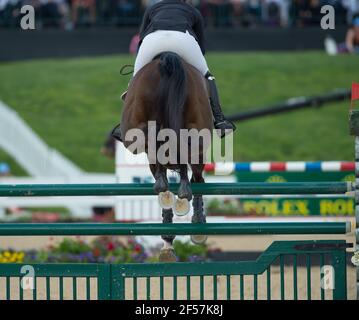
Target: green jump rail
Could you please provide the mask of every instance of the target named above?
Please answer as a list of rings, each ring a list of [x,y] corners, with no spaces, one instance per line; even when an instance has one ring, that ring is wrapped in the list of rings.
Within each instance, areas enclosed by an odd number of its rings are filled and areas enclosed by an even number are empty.
[[[191,185],[193,194],[198,195],[282,195],[296,194],[298,195],[329,194],[343,194],[355,190],[353,182],[290,182],[288,183],[200,183]],[[44,184],[0,185],[0,197],[20,197],[65,196],[122,196],[155,195],[153,188],[153,184],[132,184]],[[170,184],[169,189],[176,194],[180,184]]]
[[[115,235],[128,236],[139,235],[143,236],[152,235],[277,235],[300,234],[345,234],[351,232],[351,227],[350,222],[267,222],[262,223],[225,223],[195,224],[183,223],[169,224],[147,223],[138,223],[134,224],[126,223],[54,223],[50,224],[42,223],[14,223],[0,224],[0,236],[32,236],[89,235]]]

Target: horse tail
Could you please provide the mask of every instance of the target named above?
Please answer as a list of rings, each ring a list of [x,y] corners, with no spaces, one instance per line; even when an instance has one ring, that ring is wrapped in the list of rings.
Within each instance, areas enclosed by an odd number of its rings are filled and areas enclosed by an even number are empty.
[[[158,124],[165,128],[174,130],[179,140],[180,130],[184,124],[184,108],[187,96],[186,75],[185,69],[180,57],[176,54],[171,52],[165,52],[160,55],[159,69],[161,76],[159,86],[158,120]]]

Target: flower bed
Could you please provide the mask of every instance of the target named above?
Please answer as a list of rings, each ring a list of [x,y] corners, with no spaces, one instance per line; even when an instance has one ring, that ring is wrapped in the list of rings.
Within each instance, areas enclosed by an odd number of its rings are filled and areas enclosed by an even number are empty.
[[[146,248],[134,238],[128,238],[126,242],[121,241],[116,237],[103,236],[95,238],[91,243],[84,242],[81,237],[71,238],[65,238],[56,245],[49,245],[46,249],[34,250],[18,251],[11,249],[4,250],[0,249],[0,263],[90,263],[128,263],[157,262],[160,247],[156,247]],[[208,259],[208,249],[206,245],[194,245],[189,242],[174,241],[174,247],[179,261],[202,261]],[[52,237],[49,241],[52,242]]]

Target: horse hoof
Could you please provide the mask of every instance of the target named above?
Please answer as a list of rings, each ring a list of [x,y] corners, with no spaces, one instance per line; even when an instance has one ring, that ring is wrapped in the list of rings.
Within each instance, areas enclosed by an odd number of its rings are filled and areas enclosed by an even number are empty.
[[[186,199],[182,199],[178,198],[175,203],[173,208],[174,212],[177,216],[184,216],[188,214],[190,210],[190,205],[188,200]]]
[[[173,208],[175,201],[175,196],[172,192],[168,191],[164,191],[166,192],[160,192],[158,196],[158,198],[159,204],[161,208],[167,210]]]
[[[162,262],[177,262],[177,258],[173,249],[165,248],[167,249],[161,249],[159,257],[159,261]]]
[[[206,242],[208,237],[207,235],[191,235],[190,237],[192,242],[197,245],[202,244]]]

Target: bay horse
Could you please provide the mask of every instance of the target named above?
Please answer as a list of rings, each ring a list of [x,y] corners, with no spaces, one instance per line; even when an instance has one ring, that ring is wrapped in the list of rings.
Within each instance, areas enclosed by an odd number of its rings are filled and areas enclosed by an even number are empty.
[[[205,223],[206,219],[203,209],[203,199],[201,194],[192,196],[191,183],[203,183],[204,158],[209,145],[200,140],[196,152],[199,160],[195,164],[193,151],[185,156],[185,163],[181,161],[161,163],[156,159],[151,158],[149,150],[149,122],[155,123],[156,134],[162,129],[171,129],[176,133],[177,141],[172,142],[171,147],[180,147],[179,136],[180,131],[184,129],[189,130],[194,129],[200,132],[203,128],[212,134],[213,122],[207,86],[204,78],[199,71],[172,52],[163,52],[139,71],[130,83],[125,101],[120,129],[121,141],[133,154],[139,151],[129,149],[133,141],[125,141],[126,134],[132,129],[138,129],[144,133],[145,139],[142,146],[142,152],[146,152],[150,162],[150,169],[155,179],[154,190],[159,195],[159,199],[162,210],[163,223],[173,223],[173,211],[183,215],[189,212],[189,201],[193,198],[193,210],[192,223]],[[175,236],[161,236],[165,243],[160,254],[160,261],[175,261],[176,257],[172,246]],[[167,169],[178,171],[180,178],[180,185],[177,193],[178,199],[174,200],[174,196],[169,190],[167,175]],[[205,241],[205,236],[192,236],[192,242],[199,243]],[[188,177],[188,164],[191,168],[192,172],[191,182]],[[156,142],[156,158],[158,149],[164,143]],[[177,154],[176,160],[180,160]],[[191,146],[191,140],[188,144]]]

